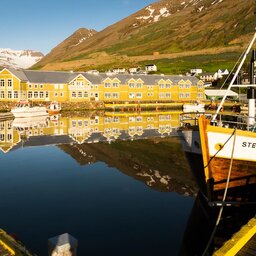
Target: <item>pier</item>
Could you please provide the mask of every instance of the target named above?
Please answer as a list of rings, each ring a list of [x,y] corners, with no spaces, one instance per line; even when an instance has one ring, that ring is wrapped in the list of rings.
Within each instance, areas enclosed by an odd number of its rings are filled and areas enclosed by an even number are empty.
[[[239,256],[252,255],[256,255],[256,217],[254,217],[235,234],[234,234],[232,238],[225,243],[222,247],[213,254],[215,256],[232,256],[234,255]]]

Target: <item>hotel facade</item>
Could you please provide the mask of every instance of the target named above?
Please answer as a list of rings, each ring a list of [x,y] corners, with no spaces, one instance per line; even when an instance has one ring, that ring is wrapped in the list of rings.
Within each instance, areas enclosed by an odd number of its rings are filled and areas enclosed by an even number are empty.
[[[203,82],[195,77],[189,76],[165,75],[118,74],[108,73],[99,73],[73,72],[51,71],[18,70],[10,68],[5,68],[0,71],[0,101],[10,101],[17,102],[21,100],[29,100],[35,102],[47,102],[51,101],[66,102],[100,101],[105,102],[140,102],[163,101],[182,101],[186,102],[191,101],[202,100],[205,98]]]

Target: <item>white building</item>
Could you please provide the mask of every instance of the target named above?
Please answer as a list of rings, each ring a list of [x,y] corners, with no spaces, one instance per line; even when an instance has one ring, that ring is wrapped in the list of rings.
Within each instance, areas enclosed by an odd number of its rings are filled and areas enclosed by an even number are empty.
[[[149,72],[152,71],[157,71],[157,66],[154,64],[149,64],[145,66],[145,70]]]
[[[194,68],[190,70],[191,75],[192,74],[197,74],[195,75],[200,74],[202,73],[202,69],[200,68]]]

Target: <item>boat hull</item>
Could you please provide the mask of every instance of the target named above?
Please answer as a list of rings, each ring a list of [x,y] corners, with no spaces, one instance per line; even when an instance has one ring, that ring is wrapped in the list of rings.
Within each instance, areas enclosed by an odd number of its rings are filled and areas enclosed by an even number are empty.
[[[218,127],[210,125],[209,121],[202,117],[199,117],[199,123],[200,141],[202,153],[202,157],[206,182],[207,184],[211,184],[214,190],[224,189],[230,172],[230,181],[228,185],[229,187],[234,187],[243,186],[247,184],[256,184],[256,134],[249,131],[244,131],[221,127]]]
[[[20,108],[16,108],[11,110],[11,113],[15,116],[13,117],[23,118],[21,117],[26,117],[43,116],[47,116],[48,114],[45,107],[35,107],[31,108],[23,108],[25,109]]]

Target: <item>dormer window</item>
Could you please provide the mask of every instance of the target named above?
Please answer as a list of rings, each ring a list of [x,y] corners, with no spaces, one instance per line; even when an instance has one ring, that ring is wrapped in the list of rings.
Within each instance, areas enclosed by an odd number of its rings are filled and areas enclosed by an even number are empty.
[[[107,82],[104,84],[105,88],[110,88],[110,86],[111,86],[109,82]]]
[[[132,88],[134,88],[135,84],[134,86],[134,83],[129,83],[129,87]]]
[[[113,82],[113,87],[115,88],[119,87],[119,83],[115,82]]]

